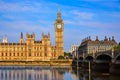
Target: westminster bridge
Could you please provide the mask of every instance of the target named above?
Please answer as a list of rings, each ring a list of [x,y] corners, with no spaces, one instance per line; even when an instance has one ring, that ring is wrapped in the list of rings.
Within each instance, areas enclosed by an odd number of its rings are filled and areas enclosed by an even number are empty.
[[[82,54],[78,56],[78,60],[81,61],[87,62],[92,61],[98,63],[103,63],[107,62],[105,63],[112,62],[110,63],[120,64],[120,50],[114,50],[116,51],[112,50],[108,50],[108,51],[99,52],[88,54]]]
[[[88,70],[89,65],[89,61],[91,64],[91,69],[95,71],[99,71],[102,72],[103,71],[108,72],[108,71],[116,74],[120,74],[120,67],[119,69],[120,65],[120,50],[112,50],[114,49],[106,51],[100,52],[99,52],[88,54],[83,54],[77,55],[77,56],[73,61],[73,66],[82,67],[86,69],[87,68]]]

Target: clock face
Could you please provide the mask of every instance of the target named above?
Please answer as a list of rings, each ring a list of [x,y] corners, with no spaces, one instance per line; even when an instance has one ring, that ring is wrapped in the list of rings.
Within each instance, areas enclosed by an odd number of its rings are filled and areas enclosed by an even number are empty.
[[[58,28],[60,29],[61,28],[61,24],[58,24],[57,27]]]

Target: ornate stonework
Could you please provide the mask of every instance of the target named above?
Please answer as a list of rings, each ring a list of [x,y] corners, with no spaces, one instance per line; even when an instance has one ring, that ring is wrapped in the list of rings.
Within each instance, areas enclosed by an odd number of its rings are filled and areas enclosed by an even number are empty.
[[[0,43],[0,61],[50,61],[50,59],[57,59],[60,55],[64,56],[63,37],[64,33],[63,34],[64,28],[64,24],[62,19],[61,16],[60,10],[58,10],[56,22],[55,20],[55,29],[56,45],[54,46],[51,45],[50,37],[50,33],[47,34],[49,35],[44,35],[44,33],[42,33],[42,40],[38,41],[35,40],[35,33],[31,33],[33,34],[26,33],[26,39],[24,42],[23,33],[21,33],[20,39],[20,43]]]
[[[104,40],[100,40],[99,41],[98,36],[96,36],[96,40],[92,40],[90,39],[92,38],[88,37],[82,40],[82,43],[80,45],[78,50],[79,54],[86,53],[84,54],[89,54],[99,52],[110,50],[115,46],[117,45],[117,43],[114,38],[114,37],[113,35],[111,40],[111,38],[108,39],[105,35],[105,39]]]

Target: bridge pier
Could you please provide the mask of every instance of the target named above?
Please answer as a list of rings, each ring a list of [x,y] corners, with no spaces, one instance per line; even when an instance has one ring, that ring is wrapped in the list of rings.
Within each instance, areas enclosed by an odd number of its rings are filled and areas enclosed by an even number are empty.
[[[109,73],[110,72],[112,74],[119,74],[120,76],[120,50],[118,51],[110,50],[108,51],[95,53],[94,55],[92,54],[85,54],[87,55],[83,54],[78,56],[80,57],[75,60],[73,60],[74,65],[73,63],[73,65],[77,67],[77,66],[82,68],[84,71],[88,71],[89,67],[89,61],[91,65],[92,66],[90,66],[92,71],[94,72]]]
[[[110,73],[114,75],[120,75],[120,64],[111,63],[110,68]]]
[[[92,69],[94,72],[107,73],[109,72],[109,67],[110,67],[109,63],[98,63],[94,62],[92,66]]]
[[[114,58],[114,62],[111,63],[110,69],[110,73],[116,75],[120,75],[120,56],[119,54],[116,58],[115,60]]]

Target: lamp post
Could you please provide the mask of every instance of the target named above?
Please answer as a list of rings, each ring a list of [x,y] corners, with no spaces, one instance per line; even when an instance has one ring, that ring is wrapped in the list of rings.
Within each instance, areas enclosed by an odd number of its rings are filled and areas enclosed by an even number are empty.
[[[91,80],[91,64],[89,60],[89,80]]]
[[[114,48],[112,48],[112,63],[114,63]]]
[[[79,63],[78,54],[78,48],[76,48],[76,52],[77,58],[77,70],[79,66],[78,61]]]
[[[84,55],[84,50],[83,53],[83,61],[84,59],[85,56]]]

